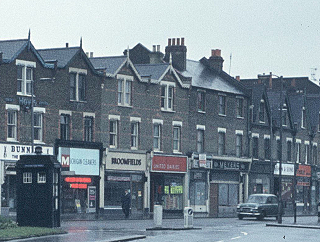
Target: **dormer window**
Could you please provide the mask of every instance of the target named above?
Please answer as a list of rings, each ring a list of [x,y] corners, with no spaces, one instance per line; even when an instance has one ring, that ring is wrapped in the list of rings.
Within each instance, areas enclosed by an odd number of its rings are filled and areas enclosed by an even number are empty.
[[[175,83],[163,82],[161,82],[161,110],[164,111],[173,111],[174,97],[174,91]]]
[[[265,123],[265,104],[264,100],[262,100],[260,101],[259,112],[259,122],[261,123]]]
[[[34,71],[32,70],[36,67],[36,63],[34,62],[27,61],[21,60],[16,60],[17,70],[17,94],[20,95],[31,95],[32,93],[32,89],[31,85],[34,78],[33,77]]]
[[[133,76],[119,75],[117,75],[118,83],[118,105],[123,106],[131,106],[132,92],[132,88]]]
[[[69,68],[70,78],[70,100],[73,101],[85,101],[86,97],[86,80],[87,70],[75,68]]]

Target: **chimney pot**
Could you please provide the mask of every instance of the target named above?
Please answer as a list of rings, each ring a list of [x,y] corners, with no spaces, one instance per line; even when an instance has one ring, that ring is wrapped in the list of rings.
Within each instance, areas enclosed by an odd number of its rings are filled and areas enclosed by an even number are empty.
[[[180,43],[180,38],[177,38],[177,44],[179,47]]]
[[[168,42],[168,46],[171,46],[171,39],[169,37]]]
[[[184,38],[181,38],[181,45],[184,46]]]
[[[211,52],[211,56],[215,56],[216,54],[215,53],[215,49],[212,49]]]
[[[175,38],[173,38],[172,41],[172,45],[175,46]]]
[[[157,52],[160,52],[160,45],[157,45]]]
[[[153,45],[153,52],[156,52],[156,45]]]
[[[70,47],[69,46],[69,43],[66,43],[66,48]]]
[[[221,50],[220,49],[216,49],[216,53],[215,51],[216,55],[217,56],[221,56]]]
[[[239,81],[240,81],[240,76],[236,76],[236,80]]]
[[[93,52],[90,52],[90,58],[93,58]]]

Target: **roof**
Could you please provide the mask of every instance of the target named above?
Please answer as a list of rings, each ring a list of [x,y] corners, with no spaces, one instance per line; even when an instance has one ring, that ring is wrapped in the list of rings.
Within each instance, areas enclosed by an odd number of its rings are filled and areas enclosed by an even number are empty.
[[[260,107],[260,103],[262,99],[267,100],[266,107],[266,111],[269,110],[268,105],[268,99],[267,94],[265,97],[264,94],[266,94],[266,90],[264,86],[262,85],[258,85],[253,88],[252,91],[252,95],[253,113],[254,117],[257,117],[257,116],[259,112]],[[257,119],[254,120],[258,120],[258,118]]]
[[[276,126],[279,127],[280,123],[280,103],[284,103],[285,103],[286,95],[285,91],[283,91],[282,100],[282,102],[280,100],[280,91],[267,91],[267,94],[271,111],[272,115],[272,120],[275,121]]]
[[[186,77],[192,77],[192,86],[204,88],[223,92],[238,94],[242,95],[245,93],[227,81],[223,78],[219,74],[215,73],[209,69],[199,61],[189,60],[187,60],[186,65],[186,71],[182,71],[181,74]]]
[[[138,72],[141,77],[145,77],[147,76],[154,80],[159,80],[167,70],[170,65],[168,63],[165,63],[161,64],[136,64],[135,66]]]
[[[57,61],[57,67],[62,68],[63,68],[67,65],[80,49],[80,47],[68,47],[66,48],[60,48],[44,49],[38,50],[38,52],[46,62]]]
[[[18,54],[26,47],[28,43],[28,39],[22,39],[18,40],[12,40],[0,41],[0,52],[4,53],[2,57],[4,62],[10,62],[17,57]]]
[[[289,104],[291,108],[291,111],[293,123],[297,123],[299,128],[300,127],[301,127],[302,114],[302,110],[305,104],[304,99],[304,94],[300,93],[293,93],[288,95]]]
[[[127,60],[127,56],[115,56],[113,57],[97,57],[89,58],[93,66],[96,70],[105,70],[107,74],[115,75],[119,69]]]

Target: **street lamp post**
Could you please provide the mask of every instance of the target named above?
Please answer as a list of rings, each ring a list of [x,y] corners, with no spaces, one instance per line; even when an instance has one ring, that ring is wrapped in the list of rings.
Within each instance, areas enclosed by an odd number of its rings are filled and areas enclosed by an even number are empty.
[[[280,83],[280,136],[279,155],[279,190],[278,194],[279,198],[278,215],[278,223],[281,224],[282,222],[282,151],[283,129],[282,124],[283,118],[282,119],[283,100],[283,77],[281,76],[279,77]]]

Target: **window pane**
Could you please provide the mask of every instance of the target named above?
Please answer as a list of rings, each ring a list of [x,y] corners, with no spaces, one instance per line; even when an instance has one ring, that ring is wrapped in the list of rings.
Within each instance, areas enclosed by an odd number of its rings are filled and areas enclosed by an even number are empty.
[[[70,73],[70,99],[72,100],[76,100],[76,73]]]
[[[120,104],[124,101],[122,100],[123,98],[123,80],[118,80],[118,104]]]
[[[79,74],[78,89],[79,101],[85,101],[85,77],[86,79],[85,75],[83,75]]]
[[[84,138],[86,142],[87,141],[92,142],[93,140],[93,118],[91,117],[85,117],[84,124],[84,130],[85,128],[84,132],[85,136]]]
[[[130,105],[131,103],[131,81],[126,81],[126,88],[125,99],[125,103],[126,105]]]

